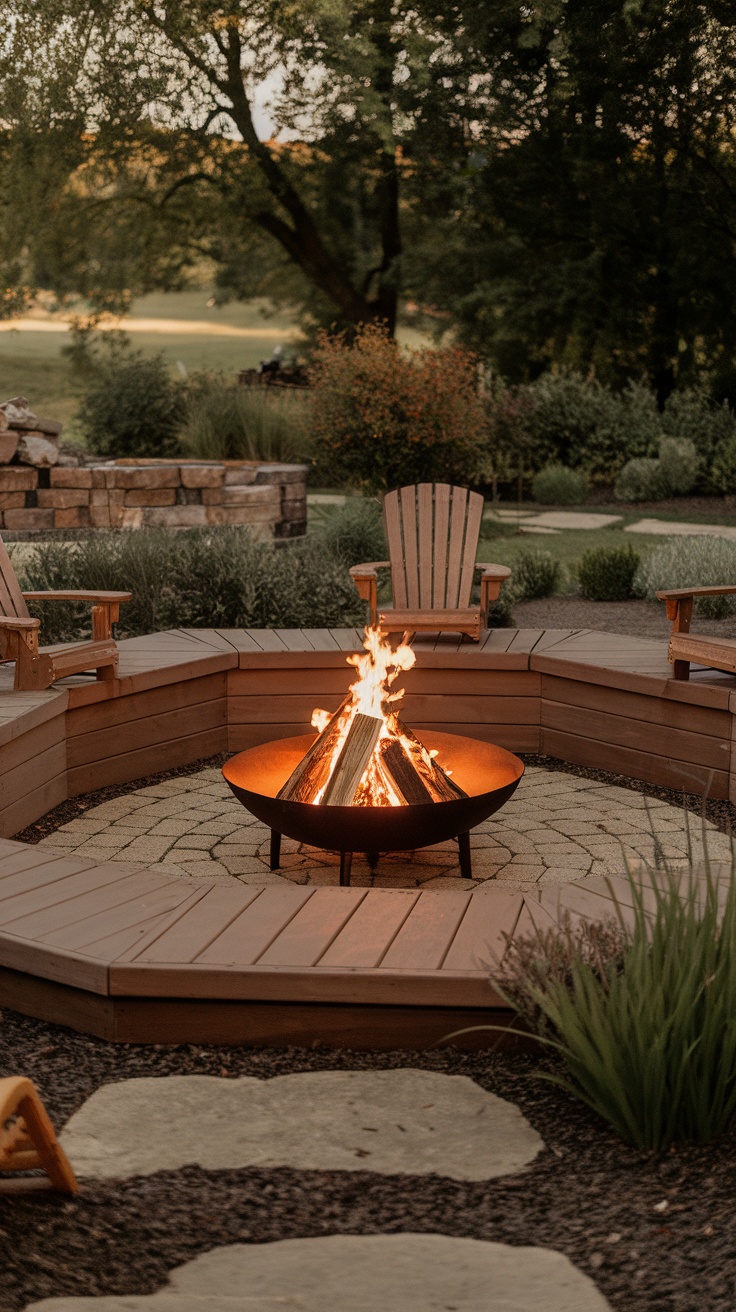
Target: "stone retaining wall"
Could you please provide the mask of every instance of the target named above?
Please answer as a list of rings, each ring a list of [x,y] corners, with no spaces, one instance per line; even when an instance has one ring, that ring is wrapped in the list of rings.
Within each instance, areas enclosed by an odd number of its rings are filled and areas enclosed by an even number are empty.
[[[302,535],[306,529],[306,466],[247,462],[135,462],[109,462],[93,466],[37,468],[8,465],[0,468],[0,527],[9,532],[84,528],[197,527],[211,525],[248,525],[260,536],[287,538]]]

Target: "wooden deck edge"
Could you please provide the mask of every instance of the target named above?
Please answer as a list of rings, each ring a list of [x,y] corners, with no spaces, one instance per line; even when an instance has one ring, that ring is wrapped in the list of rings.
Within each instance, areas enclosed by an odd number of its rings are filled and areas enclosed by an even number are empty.
[[[110,964],[109,991],[111,996],[187,998],[275,1002],[292,1002],[296,994],[303,1003],[486,1007],[503,1005],[503,1001],[490,984],[487,971],[458,972],[429,970],[335,969],[323,967],[223,967],[215,965],[117,964]]]
[[[533,1036],[519,1038],[512,1032],[520,1022],[508,1008],[457,1006],[406,1006],[212,1000],[109,997],[0,966],[0,1006],[112,1042],[143,1044],[229,1044],[247,1046],[295,1046],[366,1050],[420,1050],[445,1045],[453,1032],[469,1028],[473,1032],[451,1038],[452,1045],[466,1049],[536,1047]]]

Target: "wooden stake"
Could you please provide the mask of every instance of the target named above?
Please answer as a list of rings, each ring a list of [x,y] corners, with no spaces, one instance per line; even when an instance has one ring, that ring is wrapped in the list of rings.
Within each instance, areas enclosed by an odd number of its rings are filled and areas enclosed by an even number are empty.
[[[383,719],[358,712],[354,715],[350,729],[321,801],[323,805],[348,806],[352,804],[359,784],[380,736],[383,726]]]

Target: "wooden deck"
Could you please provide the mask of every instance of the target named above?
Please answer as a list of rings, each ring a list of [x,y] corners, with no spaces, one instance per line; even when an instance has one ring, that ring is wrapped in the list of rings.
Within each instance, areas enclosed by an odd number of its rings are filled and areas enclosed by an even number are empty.
[[[461,1025],[507,1015],[488,984],[488,968],[509,935],[552,920],[560,903],[586,916],[606,905],[606,887],[593,881],[523,895],[498,886],[469,893],[197,884],[119,863],[96,864],[12,842],[12,836],[69,797],[251,744],[308,731],[313,707],[336,708],[352,678],[344,656],[360,646],[358,630],[174,631],[121,642],[119,678],[110,684],[75,676],[42,693],[13,693],[7,666],[0,669],[0,1004],[123,1041],[325,1042],[373,1047],[432,1043]],[[536,751],[691,792],[736,800],[736,757],[733,746],[736,677],[697,669],[688,684],[671,680],[665,643],[587,631],[495,630],[479,645],[429,635],[416,642],[417,663],[406,679],[405,719],[417,729],[453,730],[520,751]]]
[[[433,1043],[460,1026],[510,1018],[489,982],[489,970],[501,960],[512,935],[551,924],[563,906],[582,916],[602,915],[611,910],[609,889],[604,879],[526,894],[498,887],[469,893],[346,888],[254,887],[204,882],[200,885],[120,863],[97,864],[0,839],[0,996],[6,1005],[117,1041],[162,1042],[338,1043],[371,1047]]]

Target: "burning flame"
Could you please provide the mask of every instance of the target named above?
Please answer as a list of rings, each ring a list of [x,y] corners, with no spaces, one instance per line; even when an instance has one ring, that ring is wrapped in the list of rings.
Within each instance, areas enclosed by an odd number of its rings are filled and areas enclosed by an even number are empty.
[[[358,676],[349,689],[349,698],[336,714],[315,708],[311,720],[312,726],[321,734],[332,724],[335,730],[331,746],[326,780],[310,799],[316,805],[322,801],[358,714],[381,721],[374,747],[356,789],[352,804],[364,806],[399,806],[407,803],[392,772],[387,767],[382,744],[389,740],[399,745],[415,775],[431,795],[427,800],[436,800],[438,774],[448,783],[447,774],[434,764],[435,751],[428,751],[401,723],[398,713],[404,689],[392,689],[399,675],[411,669],[416,661],[415,653],[405,640],[394,649],[375,627],[365,630],[364,653],[348,655],[347,662],[356,668]]]

